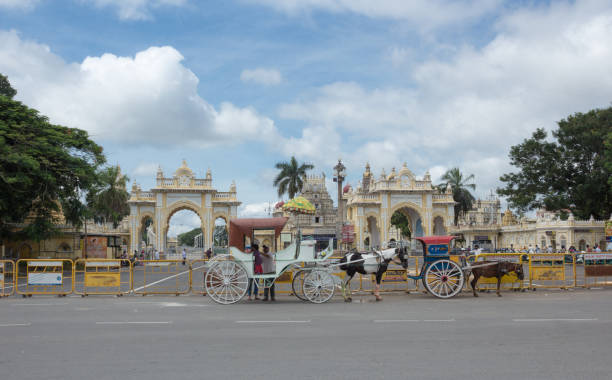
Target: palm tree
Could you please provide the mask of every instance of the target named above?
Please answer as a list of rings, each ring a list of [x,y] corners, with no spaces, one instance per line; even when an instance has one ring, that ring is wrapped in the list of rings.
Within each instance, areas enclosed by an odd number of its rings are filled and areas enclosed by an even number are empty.
[[[470,210],[475,199],[468,189],[475,190],[476,186],[472,181],[475,179],[473,173],[463,179],[463,175],[458,168],[451,168],[440,178],[444,181],[443,184],[439,185],[439,189],[445,189],[450,184],[453,194],[453,198],[456,203],[454,207],[454,224],[457,225],[459,216],[461,213],[465,213]]]
[[[286,192],[290,198],[292,198],[301,191],[304,181],[306,178],[306,172],[314,168],[313,164],[306,164],[298,165],[298,162],[293,155],[289,162],[280,162],[275,165],[276,168],[280,170],[274,181],[273,185],[278,188],[278,196],[282,197]]]
[[[101,222],[112,222],[115,229],[124,217],[129,214],[129,207],[127,203],[128,197],[128,193],[126,189],[126,184],[128,180],[127,176],[121,174],[120,166],[113,166],[102,169],[98,173],[98,183],[94,190],[87,195],[88,206],[93,210],[94,220]]]

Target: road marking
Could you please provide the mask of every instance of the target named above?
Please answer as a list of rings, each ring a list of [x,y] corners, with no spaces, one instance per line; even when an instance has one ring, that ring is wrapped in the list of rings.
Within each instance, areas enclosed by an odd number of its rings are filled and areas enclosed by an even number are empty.
[[[63,303],[59,302],[61,303],[13,303],[10,305],[15,306],[54,306],[59,305],[57,306],[66,305],[69,303]]]
[[[398,319],[397,319],[393,320],[373,320],[374,323],[393,323],[410,322],[419,322],[419,320]]]
[[[598,321],[598,319],[596,318],[553,318],[545,319],[543,318],[537,319],[533,318],[535,319],[513,319],[514,322],[544,322],[565,321]]]
[[[0,327],[24,327],[31,326],[31,323],[16,323],[12,324],[0,324]]]
[[[96,322],[96,325],[111,325],[132,324],[145,324],[149,325],[150,324],[172,324],[172,321],[122,321],[124,322],[119,321],[115,321],[115,322],[110,321],[108,322]]]
[[[156,281],[138,288],[133,289],[134,292],[136,292],[146,288],[152,286],[170,279],[173,278],[177,277],[183,274],[191,272],[189,271],[191,270],[188,270],[172,275],[161,279],[161,280]],[[192,268],[192,271],[195,270],[205,267],[205,264],[201,266],[196,268]]]
[[[455,319],[442,319],[436,320],[432,319],[430,320],[424,320],[424,322],[455,322]]]
[[[236,321],[234,322],[240,324],[259,323],[311,323],[311,320],[238,320],[240,321]]]

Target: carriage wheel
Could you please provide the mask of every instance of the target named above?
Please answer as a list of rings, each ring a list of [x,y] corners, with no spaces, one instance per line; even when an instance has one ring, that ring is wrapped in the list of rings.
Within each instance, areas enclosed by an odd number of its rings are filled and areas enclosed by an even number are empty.
[[[311,270],[304,277],[302,288],[304,297],[313,303],[323,303],[328,301],[333,296],[335,289],[335,284],[331,274],[322,270]]]
[[[430,264],[426,269],[423,278],[423,283],[428,292],[437,297],[445,299],[453,297],[460,292],[464,284],[464,273],[457,263],[447,259],[441,259]]]
[[[294,295],[301,300],[306,301],[307,299],[305,296],[303,292],[303,284],[304,278],[307,272],[303,270],[299,270],[294,273],[292,283],[292,290]]]
[[[222,304],[233,304],[243,298],[246,293],[248,286],[248,276],[246,271],[242,266],[230,259],[224,260],[217,260],[210,265],[205,277],[205,283],[206,293],[216,302]]]

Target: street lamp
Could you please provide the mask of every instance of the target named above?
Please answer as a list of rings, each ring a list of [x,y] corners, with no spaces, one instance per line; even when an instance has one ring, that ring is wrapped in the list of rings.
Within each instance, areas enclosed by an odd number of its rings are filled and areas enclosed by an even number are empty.
[[[334,168],[334,176],[333,181],[338,183],[338,213],[336,225],[336,234],[337,244],[338,250],[340,247],[340,242],[342,237],[343,215],[343,211],[342,196],[343,194],[342,183],[346,177],[346,173],[345,171],[346,167],[342,163],[340,158],[338,162]]]

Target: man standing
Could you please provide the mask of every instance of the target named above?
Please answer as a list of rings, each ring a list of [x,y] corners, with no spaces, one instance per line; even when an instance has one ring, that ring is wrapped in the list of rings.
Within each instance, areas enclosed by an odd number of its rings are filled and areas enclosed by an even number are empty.
[[[183,259],[182,264],[183,266],[186,265],[186,258],[187,256],[185,248],[183,248],[182,253],[182,261]]]
[[[154,257],[155,260],[159,260],[160,256],[159,252],[156,248],[155,250]]]

